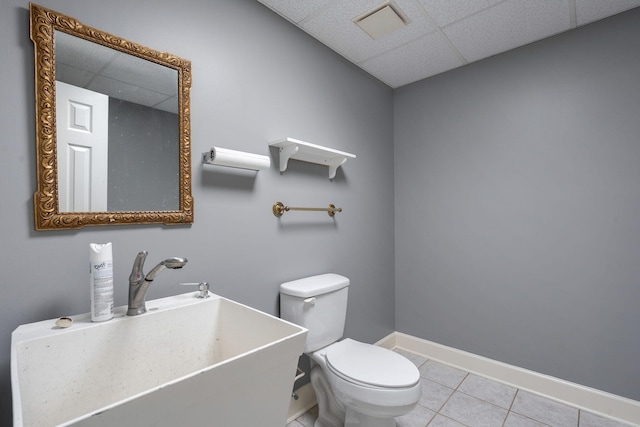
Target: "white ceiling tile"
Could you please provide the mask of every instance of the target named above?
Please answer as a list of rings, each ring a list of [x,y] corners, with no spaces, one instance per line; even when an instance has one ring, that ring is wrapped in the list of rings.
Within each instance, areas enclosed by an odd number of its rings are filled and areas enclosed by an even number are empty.
[[[87,87],[87,89],[97,92],[103,93],[112,91],[112,88],[116,87],[118,88],[117,93],[110,93],[111,97],[146,106],[152,106],[166,99],[166,96],[159,93],[126,83],[117,81],[98,75],[92,81]]]
[[[452,50],[442,34],[438,32],[434,32],[419,39],[359,64],[363,69],[393,88],[399,87],[448,70],[464,65],[464,61]]]
[[[491,56],[541,39],[570,29],[570,17],[568,3],[564,1],[534,0],[508,0],[442,29],[463,56],[470,62]]]
[[[174,69],[132,55],[124,54],[119,54],[102,70],[101,75],[109,79],[128,83],[134,86],[146,89],[171,96],[177,95],[178,87],[178,71]]]
[[[392,0],[409,20],[409,25],[375,41],[355,25],[352,20],[386,3],[390,0],[257,0],[366,71],[394,88],[459,66],[464,62],[473,62],[569,30],[574,26],[588,23],[640,6],[640,0]],[[449,39],[447,43],[441,43],[443,34]]]
[[[613,1],[591,0],[576,0],[576,15],[577,25],[583,25],[624,11],[635,7],[640,6],[640,0],[617,0]]]
[[[420,5],[413,0],[394,0],[395,5],[402,13],[409,18],[409,23],[404,27],[375,41],[355,24],[352,20],[383,3],[383,0],[353,0],[348,2],[338,2],[333,4],[303,23],[301,27],[314,37],[351,60],[357,63],[380,54],[395,47],[411,41],[436,30],[435,24],[427,17]]]
[[[503,1],[505,0],[476,0],[472,1],[466,0],[420,0],[424,8],[439,26],[445,26]]]
[[[102,45],[88,41],[83,39],[60,31],[55,31],[56,57],[56,64],[62,63],[74,68],[80,69],[95,73],[101,70],[113,57],[117,55],[117,51]]]
[[[80,87],[85,87],[86,84],[90,82],[95,73],[82,69],[69,66],[63,63],[57,62],[56,65],[56,80],[64,82],[69,84],[73,84]]]
[[[335,0],[257,0],[260,2],[290,20],[294,22],[298,23],[308,17],[316,11]]]

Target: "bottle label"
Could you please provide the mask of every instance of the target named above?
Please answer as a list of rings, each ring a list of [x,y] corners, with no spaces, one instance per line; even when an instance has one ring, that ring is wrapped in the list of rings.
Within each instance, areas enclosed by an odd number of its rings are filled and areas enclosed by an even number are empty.
[[[113,266],[111,261],[103,261],[97,264],[93,264],[91,269],[93,288],[92,317],[104,317],[104,321],[113,317],[113,310],[114,306],[113,295]]]

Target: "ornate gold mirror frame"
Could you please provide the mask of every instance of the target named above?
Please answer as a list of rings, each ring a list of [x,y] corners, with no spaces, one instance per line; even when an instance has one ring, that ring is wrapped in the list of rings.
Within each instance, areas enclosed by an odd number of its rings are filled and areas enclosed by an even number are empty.
[[[191,83],[191,65],[190,61],[162,52],[156,51],[135,43],[85,25],[73,18],[31,3],[30,7],[31,35],[35,50],[35,90],[37,178],[37,190],[34,195],[35,221],[35,230],[45,230],[79,228],[89,225],[138,224],[160,223],[165,224],[186,224],[193,223],[193,201],[191,191],[190,93]],[[56,53],[54,37],[57,30],[61,32],[108,47],[121,52],[176,70],[178,77],[179,160],[179,205],[178,210],[153,211],[60,212],[57,152],[56,101]]]

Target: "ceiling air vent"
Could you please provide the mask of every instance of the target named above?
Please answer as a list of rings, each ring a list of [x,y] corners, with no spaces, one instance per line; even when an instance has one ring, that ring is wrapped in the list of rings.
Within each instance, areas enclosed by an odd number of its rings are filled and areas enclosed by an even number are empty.
[[[387,2],[354,19],[353,22],[356,24],[371,37],[375,40],[379,39],[407,25],[408,20],[404,18],[397,7],[392,2]]]

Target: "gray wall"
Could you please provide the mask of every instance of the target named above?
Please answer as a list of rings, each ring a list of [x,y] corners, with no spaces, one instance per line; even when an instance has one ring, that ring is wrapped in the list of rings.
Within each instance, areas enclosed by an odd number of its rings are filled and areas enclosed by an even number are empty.
[[[180,205],[179,164],[179,118],[177,114],[109,97],[109,136],[108,163],[109,167],[107,202],[108,211],[179,210]],[[146,123],[143,127],[139,126],[141,122]]]
[[[396,328],[400,331],[553,376],[640,400],[640,309],[640,20],[640,8],[621,15],[394,91],[395,136],[395,185],[396,215]]]
[[[208,280],[218,293],[276,315],[279,282],[332,270],[352,278],[347,335],[370,343],[397,330],[638,400],[639,309],[640,181],[640,71],[638,10],[394,91],[378,83],[252,0],[156,1],[151,8],[143,2],[43,0],[39,3],[125,38],[193,60],[192,114],[194,225],[173,227],[151,226],[92,227],[77,231],[34,232],[32,195],[36,188],[33,85],[33,48],[28,36],[28,1],[10,0],[0,3],[0,138],[0,228],[3,268],[0,278],[0,425],[10,424],[9,348],[11,331],[20,324],[88,311],[87,247],[90,242],[114,242],[117,305],[125,305],[127,276],[136,252],[149,249],[149,265],[173,254],[190,258],[186,269],[162,273],[150,291],[150,299],[179,293],[176,282]],[[284,175],[277,172],[277,152],[267,149],[267,141],[287,135],[358,154],[330,182],[325,167],[292,161]],[[272,155],[272,169],[257,174],[199,165],[199,155],[212,145]],[[278,221],[270,212],[274,201],[319,207],[332,202],[346,210],[333,221],[323,214],[290,213]],[[394,137],[395,149],[395,255],[395,315],[394,310]]]
[[[352,278],[346,334],[370,343],[394,331],[393,162],[392,91],[287,23],[254,0],[203,0],[138,2],[126,0],[101,1],[41,0],[37,3],[77,18],[90,25],[162,51],[167,51],[193,61],[192,109],[193,191],[195,202],[195,223],[191,226],[135,226],[91,227],[76,231],[34,232],[33,195],[36,188],[33,45],[29,39],[28,0],[5,0],[0,3],[0,139],[0,225],[2,269],[0,276],[0,425],[10,425],[10,332],[20,324],[89,311],[89,291],[86,270],[89,243],[113,241],[117,305],[126,305],[127,279],[137,251],[149,250],[148,267],[169,256],[186,256],[190,262],[183,270],[162,272],[148,293],[150,299],[186,292],[177,282],[208,280],[214,292],[276,315],[279,283],[308,275],[332,271]],[[334,181],[329,181],[327,167],[294,161],[282,176],[277,170],[277,152],[268,148],[267,141],[288,136],[354,153],[358,156],[343,166]],[[214,145],[272,156],[272,169],[257,173],[200,165],[200,154]],[[279,220],[271,212],[272,204],[279,200],[291,205],[324,206],[333,203],[345,209],[333,220],[323,213],[289,213]]]

